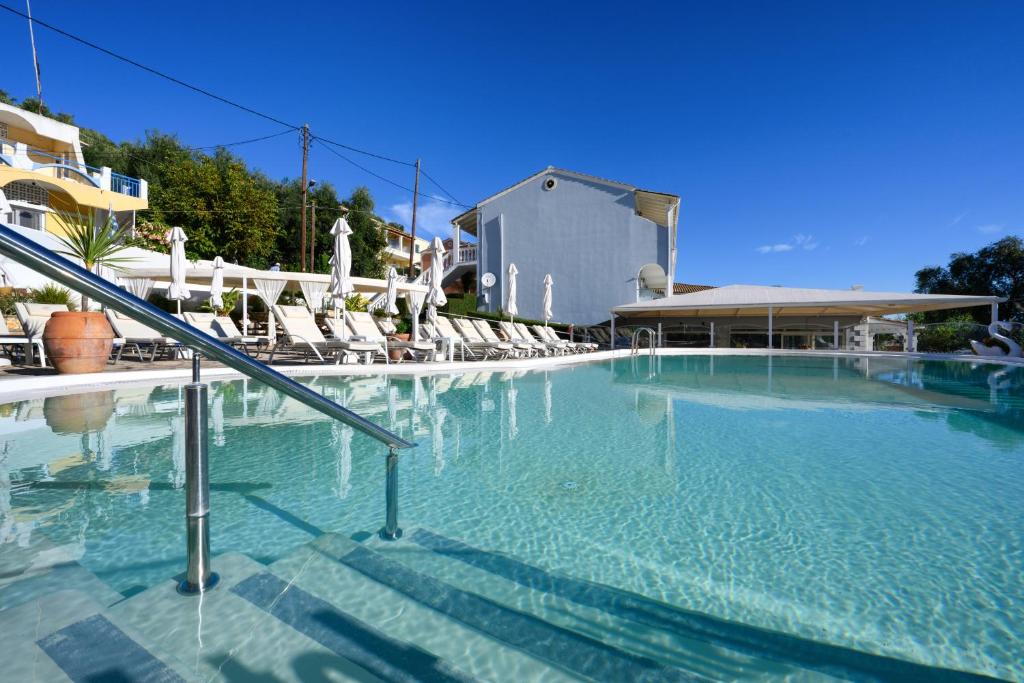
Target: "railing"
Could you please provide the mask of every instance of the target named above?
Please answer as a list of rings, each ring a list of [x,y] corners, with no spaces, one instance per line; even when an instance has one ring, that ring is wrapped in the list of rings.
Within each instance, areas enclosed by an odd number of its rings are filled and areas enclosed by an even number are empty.
[[[636,329],[633,333],[631,339],[631,355],[638,355],[640,348],[639,344],[640,338],[645,332],[647,334],[649,343],[649,354],[652,359],[655,355],[656,343],[656,333],[652,328],[644,327]]]
[[[118,193],[138,198],[140,195],[140,180],[117,173],[111,172],[111,190]]]
[[[194,352],[193,383],[187,386],[186,396],[192,397],[186,405],[186,479],[188,550],[188,568],[182,590],[187,593],[204,592],[216,582],[216,575],[210,571],[206,521],[208,516],[208,487],[206,481],[206,385],[199,383],[198,353],[217,360],[245,375],[254,378],[310,407],[379,441],[389,447],[386,462],[386,522],[379,535],[391,541],[402,534],[397,524],[397,451],[415,445],[223,343],[115,286],[107,281],[4,226],[0,226],[0,253],[48,278],[103,304],[193,348]]]
[[[459,258],[458,263],[473,262],[477,260],[477,246],[465,246],[459,248]],[[447,271],[454,265],[458,265],[454,262],[454,250],[448,252],[444,254],[443,269]]]
[[[16,158],[23,149],[23,161],[32,167],[28,170],[43,168],[54,168],[56,177],[67,179],[86,179],[92,184],[101,189],[109,189],[117,193],[138,198],[142,196],[142,182],[138,179],[112,172],[107,168],[98,168],[67,157],[27,146],[28,145],[13,140],[0,138],[0,153]],[[109,173],[110,188],[102,187],[105,183],[105,172]]]

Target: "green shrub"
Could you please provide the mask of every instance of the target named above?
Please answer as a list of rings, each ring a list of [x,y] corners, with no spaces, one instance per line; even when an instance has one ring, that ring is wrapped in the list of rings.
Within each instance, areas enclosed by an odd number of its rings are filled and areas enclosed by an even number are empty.
[[[34,289],[30,291],[30,300],[33,303],[48,304],[63,304],[67,306],[69,310],[76,310],[76,308],[71,291],[54,283],[50,283],[39,289]]]
[[[27,290],[22,290],[10,288],[6,288],[4,291],[0,291],[0,314],[5,315],[16,315],[15,303],[32,302],[31,293]]]

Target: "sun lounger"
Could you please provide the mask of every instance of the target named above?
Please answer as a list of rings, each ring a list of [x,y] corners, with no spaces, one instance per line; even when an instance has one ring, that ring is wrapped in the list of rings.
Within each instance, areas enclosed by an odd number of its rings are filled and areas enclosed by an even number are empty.
[[[145,360],[142,349],[150,349],[149,361],[153,362],[160,353],[166,351],[177,351],[182,346],[178,341],[162,335],[155,330],[139,322],[124,314],[107,308],[106,315],[116,336],[123,339],[123,343],[116,353],[115,362],[119,361],[123,352],[127,348],[135,349],[140,361]]]
[[[218,316],[214,313],[204,312],[187,312],[183,314],[184,321],[206,334],[224,343],[241,349],[251,356],[250,349],[254,349],[257,357],[262,347],[269,341],[265,338],[244,336],[240,334],[229,316]]]
[[[451,336],[461,339],[464,349],[469,351],[472,356],[483,358],[495,356],[502,358],[507,358],[509,354],[513,352],[514,348],[511,343],[503,342],[494,343],[484,340],[474,326],[467,320],[450,319],[444,316],[438,316],[437,321],[438,330],[442,336]],[[456,323],[459,327],[455,328]]]
[[[353,339],[381,342],[385,349],[402,349],[403,355],[408,354],[414,360],[418,359],[417,353],[424,359],[436,357],[437,349],[434,343],[419,341],[404,341],[388,338],[378,325],[372,314],[364,311],[349,312],[346,316]]]
[[[489,342],[496,343],[506,342],[513,345],[515,355],[522,357],[527,357],[533,355],[536,351],[533,345],[521,340],[503,340],[496,334],[491,326],[487,321],[480,319],[472,319],[468,321],[473,324],[484,340]]]
[[[516,323],[511,326],[524,338],[546,346],[549,353],[557,355],[563,355],[571,350],[568,342],[561,340],[551,341],[539,336],[534,335],[526,325],[522,323]]]
[[[563,342],[568,350],[579,353],[589,350],[588,345],[564,340],[558,337],[551,328],[541,325],[533,325],[532,328],[539,338],[549,342]]]
[[[295,306],[275,305],[273,309],[274,315],[284,330],[284,334],[270,350],[269,362],[273,361],[274,354],[282,349],[295,350],[303,353],[308,358],[312,353],[322,363],[326,357],[335,357],[335,363],[340,363],[344,357],[351,354],[369,364],[376,354],[383,351],[380,344],[355,340],[350,341],[334,339],[329,340],[324,337],[317,324],[314,315],[304,306]]]
[[[500,321],[499,324],[500,329],[508,341],[519,344],[525,344],[530,346],[534,353],[539,354],[548,355],[554,351],[553,347],[546,343],[538,340],[530,336],[524,336],[511,321]]]
[[[26,364],[34,363],[34,356],[38,356],[42,367],[46,367],[44,346],[42,336],[30,337],[21,330],[14,331],[9,328],[4,319],[0,324],[0,347],[11,356],[15,353],[14,348],[19,349],[24,357]]]

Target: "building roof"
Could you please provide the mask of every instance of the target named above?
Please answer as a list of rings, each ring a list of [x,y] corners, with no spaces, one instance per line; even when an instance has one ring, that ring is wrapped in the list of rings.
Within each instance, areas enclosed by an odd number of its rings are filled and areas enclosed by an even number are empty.
[[[685,294],[694,293],[715,288],[715,286],[681,283],[673,283],[673,294]]]
[[[731,285],[617,306],[613,312],[623,316],[664,317],[693,316],[766,316],[770,307],[774,315],[879,315],[972,307],[1002,302],[1006,299],[994,296],[975,296],[817,289],[745,285]]]
[[[490,202],[546,174],[553,173],[613,187],[635,194],[637,214],[660,225],[675,228],[678,218],[678,208],[681,198],[677,195],[641,189],[629,184],[575,171],[549,166],[480,201],[474,207],[455,217],[452,222],[459,225],[461,229],[476,235],[476,213],[478,209]]]

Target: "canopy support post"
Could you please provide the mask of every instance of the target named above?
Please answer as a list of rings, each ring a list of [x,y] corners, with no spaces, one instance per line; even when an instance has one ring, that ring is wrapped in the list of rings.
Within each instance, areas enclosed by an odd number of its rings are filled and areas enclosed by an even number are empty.
[[[837,351],[840,349],[839,328],[839,321],[834,319],[833,324],[833,349]]]
[[[612,311],[610,321],[610,350],[615,350],[615,316],[614,311]]]
[[[242,315],[243,335],[248,335],[249,331],[248,306],[248,278],[245,276],[242,277],[242,292],[241,296],[242,302]]]
[[[773,349],[773,309],[770,305],[768,308],[768,343],[767,347],[769,350]]]

